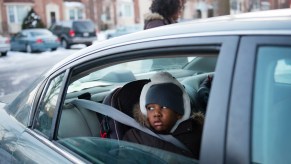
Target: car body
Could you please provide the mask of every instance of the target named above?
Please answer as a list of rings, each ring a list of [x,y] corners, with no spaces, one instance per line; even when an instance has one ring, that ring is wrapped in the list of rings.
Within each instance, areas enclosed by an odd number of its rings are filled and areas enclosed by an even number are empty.
[[[107,33],[107,39],[124,35],[140,31],[144,30],[143,29],[143,24],[132,24],[134,25],[121,26],[117,27],[114,31]]]
[[[10,51],[10,38],[9,37],[1,36],[0,37],[0,50],[1,56],[6,56],[8,51]]]
[[[60,42],[58,37],[52,34],[49,30],[41,28],[36,28],[34,29],[26,29],[21,31],[11,38],[11,50],[14,51],[22,51],[27,52],[29,53],[39,51],[41,52],[49,50],[55,51],[60,45]]]
[[[291,149],[290,116],[291,78],[291,22],[290,9],[268,11],[227,16],[199,20],[155,28],[136,33],[110,39],[81,50],[65,59],[46,72],[29,87],[14,99],[8,95],[1,98],[0,108],[1,146],[5,155],[12,157],[9,159],[27,163],[47,161],[49,163],[114,163],[118,162],[147,163],[199,163],[203,164],[246,163],[290,163],[291,159],[289,153]],[[206,111],[199,161],[158,149],[141,145],[108,138],[100,138],[100,123],[96,113],[88,107],[80,107],[71,102],[85,98],[94,105],[100,103],[116,89],[132,81],[148,79],[157,71],[166,71],[170,73],[184,85],[193,105],[193,112],[197,112],[195,106],[196,96],[201,82],[210,75],[214,75]],[[102,108],[94,108],[96,112]]]
[[[66,48],[70,48],[71,45],[76,44],[84,44],[87,46],[91,45],[92,43],[93,42],[97,40],[96,32],[96,28],[94,24],[91,20],[73,20],[69,21],[63,21],[57,22],[50,27],[49,30],[51,31],[60,38],[62,47]]]

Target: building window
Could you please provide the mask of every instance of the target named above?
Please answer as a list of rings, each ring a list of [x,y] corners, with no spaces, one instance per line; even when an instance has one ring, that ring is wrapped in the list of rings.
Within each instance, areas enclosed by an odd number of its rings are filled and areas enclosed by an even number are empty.
[[[69,19],[72,20],[83,19],[83,9],[77,8],[73,8],[75,9],[70,9],[69,12]]]
[[[133,15],[133,8],[132,4],[122,4],[120,14],[121,17],[132,17]]]
[[[8,7],[7,5],[8,19],[9,23],[16,23],[21,24],[31,8],[31,6],[25,5],[9,5]]]

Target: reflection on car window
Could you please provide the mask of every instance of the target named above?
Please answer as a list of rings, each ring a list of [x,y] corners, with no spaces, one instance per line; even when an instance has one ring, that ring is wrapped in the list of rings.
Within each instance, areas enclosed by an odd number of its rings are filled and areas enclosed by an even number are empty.
[[[93,163],[153,163],[157,164],[162,163],[192,163],[194,164],[199,162],[194,159],[183,156],[159,149],[138,144],[121,141],[110,139],[101,138],[93,137],[73,137],[75,138],[62,139],[58,141],[58,142],[84,158],[89,161]],[[129,157],[129,154],[133,155]]]
[[[58,97],[62,83],[64,75],[64,73],[60,75],[51,80],[49,86],[43,99],[40,103],[39,110],[38,123],[37,121],[36,129],[37,129],[47,136],[50,134],[51,125],[53,117],[53,113],[54,113]]]
[[[291,148],[291,142],[289,142],[291,137],[291,120],[290,122],[291,110],[290,108],[291,104],[291,75],[290,71],[291,65],[290,61],[291,47],[261,47],[258,52],[258,56],[256,69],[255,86],[254,92],[253,117],[252,149],[252,159],[253,163],[262,163],[266,164],[277,163],[291,163],[291,158],[290,154]]]
[[[281,59],[277,61],[279,62],[277,62],[274,76],[275,82],[289,84],[291,84],[291,58],[287,58],[289,59]]]

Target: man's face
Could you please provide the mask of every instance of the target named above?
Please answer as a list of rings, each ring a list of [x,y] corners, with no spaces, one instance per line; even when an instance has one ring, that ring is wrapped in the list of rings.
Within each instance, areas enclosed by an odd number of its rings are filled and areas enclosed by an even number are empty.
[[[146,106],[147,112],[147,117],[149,122],[151,126],[156,132],[161,133],[169,133],[176,121],[183,117],[172,110],[166,107],[163,107],[157,104],[150,104]]]

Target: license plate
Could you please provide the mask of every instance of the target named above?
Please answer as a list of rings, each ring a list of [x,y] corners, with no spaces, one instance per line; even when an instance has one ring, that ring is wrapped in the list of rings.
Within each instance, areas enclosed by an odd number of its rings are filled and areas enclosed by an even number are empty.
[[[88,35],[89,37],[89,33],[83,33],[83,36],[87,37]]]

